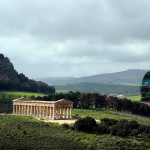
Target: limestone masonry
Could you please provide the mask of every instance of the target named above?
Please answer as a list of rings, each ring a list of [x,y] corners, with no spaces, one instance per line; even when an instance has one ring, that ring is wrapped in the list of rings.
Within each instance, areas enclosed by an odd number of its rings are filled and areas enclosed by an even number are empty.
[[[72,119],[72,116],[73,102],[68,100],[62,99],[61,99],[57,101],[40,101],[30,100],[26,98],[20,98],[13,100],[13,114],[27,115],[43,117],[49,119]]]

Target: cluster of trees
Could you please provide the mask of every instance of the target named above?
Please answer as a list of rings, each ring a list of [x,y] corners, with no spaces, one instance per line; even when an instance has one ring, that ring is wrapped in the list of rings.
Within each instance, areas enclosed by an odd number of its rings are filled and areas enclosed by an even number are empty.
[[[115,111],[125,111],[130,112],[134,114],[146,116],[150,117],[150,106],[149,106],[146,104],[139,102],[134,102],[128,99],[124,98],[120,98],[113,96],[101,95],[98,93],[87,93],[73,92],[71,91],[67,93],[59,93],[51,94],[47,96],[41,97],[36,97],[37,100],[53,101],[61,99],[67,99],[74,102],[74,108],[92,109],[96,109],[100,108],[109,109]]]
[[[53,86],[49,86],[46,84],[39,81],[38,82],[27,78],[23,73],[19,74],[18,73],[14,68],[13,64],[10,62],[9,58],[3,56],[5,55],[1,54],[0,55],[0,90],[16,90],[23,91],[36,92],[40,92],[49,94],[51,93],[55,93],[55,88]]]
[[[125,119],[121,120],[112,119],[106,118],[101,119],[99,124],[97,124],[94,118],[89,117],[85,117],[85,118],[78,119],[74,124],[74,129],[77,130],[86,132],[90,133],[103,134],[108,134],[123,137],[131,136],[140,137],[145,137],[150,138],[150,126],[145,126],[140,124],[136,121],[129,121]]]

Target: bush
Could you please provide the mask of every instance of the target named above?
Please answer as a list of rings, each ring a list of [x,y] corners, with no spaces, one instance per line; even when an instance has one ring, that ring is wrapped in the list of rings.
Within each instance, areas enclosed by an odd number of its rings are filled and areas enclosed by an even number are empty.
[[[111,135],[117,135],[118,127],[117,125],[112,125],[109,129]]]
[[[95,131],[99,134],[107,134],[109,132],[108,127],[105,123],[100,123],[97,127],[97,131]]]
[[[102,123],[104,123],[109,126],[115,125],[118,121],[114,119],[104,118],[99,121]]]
[[[96,126],[96,122],[95,119],[94,119],[91,117],[87,117],[79,119],[74,123],[74,128],[77,130],[87,132],[93,132]]]

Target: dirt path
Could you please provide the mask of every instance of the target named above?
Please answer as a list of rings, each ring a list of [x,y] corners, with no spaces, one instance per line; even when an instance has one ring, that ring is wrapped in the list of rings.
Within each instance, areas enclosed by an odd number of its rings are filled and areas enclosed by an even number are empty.
[[[68,120],[55,120],[45,119],[37,117],[35,117],[36,119],[41,120],[45,122],[56,123],[63,124],[67,123],[68,124],[75,124],[73,123],[77,120],[76,119]]]
[[[73,123],[77,120],[45,120],[45,122],[57,123],[62,124],[66,124],[64,123],[71,124],[75,124]]]

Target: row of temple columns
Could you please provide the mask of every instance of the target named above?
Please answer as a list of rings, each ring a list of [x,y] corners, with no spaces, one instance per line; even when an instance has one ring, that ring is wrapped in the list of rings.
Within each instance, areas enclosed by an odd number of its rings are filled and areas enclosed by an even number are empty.
[[[46,106],[30,105],[13,105],[13,114],[17,114],[28,115],[36,116],[52,119],[71,119],[72,117],[72,107],[56,107]]]

